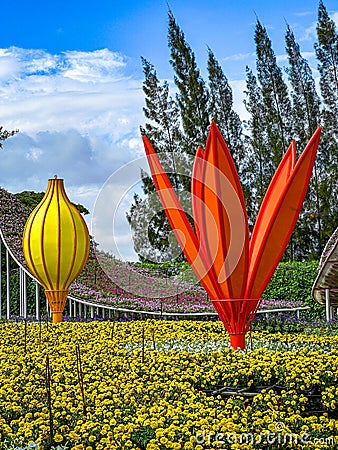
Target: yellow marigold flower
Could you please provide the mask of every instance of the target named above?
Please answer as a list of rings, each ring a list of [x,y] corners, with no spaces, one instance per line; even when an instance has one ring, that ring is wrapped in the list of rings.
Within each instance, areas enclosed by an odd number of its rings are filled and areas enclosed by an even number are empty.
[[[192,450],[194,448],[192,443],[190,442],[186,442],[184,446],[184,449],[187,450]]]
[[[72,432],[69,432],[68,437],[72,440],[76,441],[80,439],[80,436],[76,433],[74,431],[70,431]]]
[[[58,443],[61,442],[62,442],[63,438],[64,437],[60,434],[55,434],[54,437],[54,441]]]
[[[156,431],[156,437],[159,438],[163,436],[164,435],[164,431],[163,428],[158,428]]]

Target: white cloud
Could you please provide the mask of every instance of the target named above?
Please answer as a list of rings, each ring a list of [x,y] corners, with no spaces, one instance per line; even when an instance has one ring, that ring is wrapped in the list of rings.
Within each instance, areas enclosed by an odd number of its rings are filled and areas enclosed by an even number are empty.
[[[107,178],[117,169],[132,159],[142,149],[142,142],[139,131],[139,125],[144,121],[142,108],[144,101],[141,79],[132,78],[128,74],[128,59],[119,54],[106,49],[89,52],[70,51],[55,55],[50,54],[42,50],[29,50],[13,47],[0,50],[0,125],[9,130],[19,128],[20,133],[5,141],[0,160],[0,186],[14,192],[25,190],[45,191],[47,184],[47,180],[55,174],[64,179],[66,188],[72,201],[84,204],[89,210],[93,211],[95,199]]]
[[[278,63],[285,62],[288,60],[287,54],[279,54],[281,55],[276,55],[276,60]]]
[[[123,74],[126,63],[121,55],[105,49],[92,52],[66,52],[56,55],[51,55],[42,50],[28,50],[11,48],[0,52],[0,67],[3,67],[0,83],[0,121],[8,128],[18,128],[22,131],[30,134],[45,130],[59,131],[76,127],[82,133],[94,133],[112,135],[122,134],[137,117],[138,123],[142,118],[143,95],[141,88],[141,80],[135,80]]]
[[[317,23],[315,22],[313,22],[310,26],[305,29],[299,39],[300,42],[308,41],[312,42],[317,39],[316,27]]]
[[[337,27],[338,27],[338,10],[336,13],[335,11],[332,15],[332,18],[334,21]]]
[[[63,73],[64,76],[78,81],[87,82],[107,82],[116,80],[116,75],[114,76],[116,69],[124,67],[126,64],[123,57],[117,53],[113,53],[106,49],[98,50],[90,53],[86,52],[80,52],[76,51],[66,52],[65,55],[66,67]]]
[[[255,57],[255,53],[240,53],[236,54],[228,56],[222,58],[222,61],[241,61],[250,59],[253,57]]]

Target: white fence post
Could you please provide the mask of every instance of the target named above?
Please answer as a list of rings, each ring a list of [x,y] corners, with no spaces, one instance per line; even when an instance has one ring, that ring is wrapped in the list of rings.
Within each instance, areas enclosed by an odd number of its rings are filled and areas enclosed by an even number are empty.
[[[8,321],[10,318],[10,262],[9,253],[7,249],[6,250],[6,317]]]
[[[38,282],[35,282],[35,302],[36,316],[36,320],[41,320],[40,317],[40,303],[39,290],[39,286]]]
[[[325,295],[326,317],[326,321],[329,322],[331,317],[330,302],[330,291],[329,289],[325,289]]]

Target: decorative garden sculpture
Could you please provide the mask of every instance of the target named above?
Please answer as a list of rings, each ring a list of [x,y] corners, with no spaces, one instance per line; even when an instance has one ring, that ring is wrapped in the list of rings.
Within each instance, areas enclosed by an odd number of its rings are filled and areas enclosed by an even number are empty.
[[[63,312],[67,298],[69,286],[82,270],[88,258],[90,244],[88,230],[86,224],[77,208],[70,202],[65,191],[63,180],[55,178],[48,180],[48,186],[44,197],[40,203],[30,215],[26,223],[23,236],[23,251],[28,266],[31,272],[44,287],[54,323],[61,322]]]
[[[245,349],[245,336],[256,313],[263,292],[284,252],[293,230],[305,196],[313,167],[320,136],[320,128],[315,132],[297,162],[296,159],[296,145],[293,141],[284,156],[271,182],[261,205],[253,231],[250,237],[243,193],[235,166],[227,146],[216,125],[212,122],[205,150],[198,148],[192,172],[191,187],[192,207],[195,231],[190,224],[163,168],[147,137],[143,136],[148,162],[157,191],[170,224],[181,247],[189,263],[210,297],[215,309],[230,335],[230,341],[233,348]]]

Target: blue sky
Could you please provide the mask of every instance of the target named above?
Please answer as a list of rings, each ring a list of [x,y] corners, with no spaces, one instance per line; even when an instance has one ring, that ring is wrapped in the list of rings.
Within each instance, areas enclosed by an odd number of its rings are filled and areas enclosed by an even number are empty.
[[[122,53],[129,58],[134,65],[135,70],[139,70],[139,59],[141,55],[152,60],[165,76],[170,76],[170,67],[168,63],[167,34],[167,11],[169,6],[186,35],[189,42],[203,64],[207,45],[212,48],[220,60],[254,52],[253,33],[256,16],[266,25],[274,42],[276,51],[283,51],[284,47],[283,37],[286,22],[292,26],[297,36],[304,44],[304,51],[313,51],[310,26],[316,21],[318,5],[318,1],[306,0],[275,2],[264,0],[245,0],[229,1],[211,0],[207,2],[199,0],[191,0],[153,1],[149,0],[119,1],[99,0],[94,3],[86,0],[80,2],[64,1],[44,2],[34,1],[28,2],[22,1],[6,2],[2,6],[2,16],[7,18],[2,22],[1,39],[1,47],[17,46],[23,48],[39,48],[53,54],[67,50],[90,51],[105,48]],[[325,2],[327,8],[334,13],[337,8],[333,0]],[[243,73],[245,62],[240,67]],[[231,64],[227,67],[231,72]]]
[[[194,52],[199,66],[204,76],[208,46],[213,50],[232,86],[235,108],[243,118],[246,113],[243,105],[246,64],[255,69],[254,27],[257,16],[267,29],[280,65],[285,63],[284,36],[287,22],[292,28],[304,54],[318,76],[313,47],[319,1],[303,0],[276,2],[262,0],[210,1],[191,0],[151,1],[147,0],[121,1],[101,0],[95,1],[14,1],[1,5],[2,22],[0,44],[0,124],[9,129],[19,128],[20,133],[6,141],[0,155],[0,186],[14,192],[25,190],[45,191],[47,179],[56,173],[64,178],[67,191],[73,201],[82,203],[93,212],[95,200],[108,178],[117,171],[144,154],[139,133],[139,125],[144,123],[143,106],[141,55],[153,63],[160,78],[172,82],[173,74],[169,61],[169,51],[167,45],[167,14],[169,5]],[[133,191],[132,187],[122,200],[118,189],[109,193],[121,210],[117,215],[115,235],[124,257],[133,258],[131,239],[125,219],[123,207],[127,210]],[[338,25],[338,6],[336,0],[325,0],[325,6]]]

